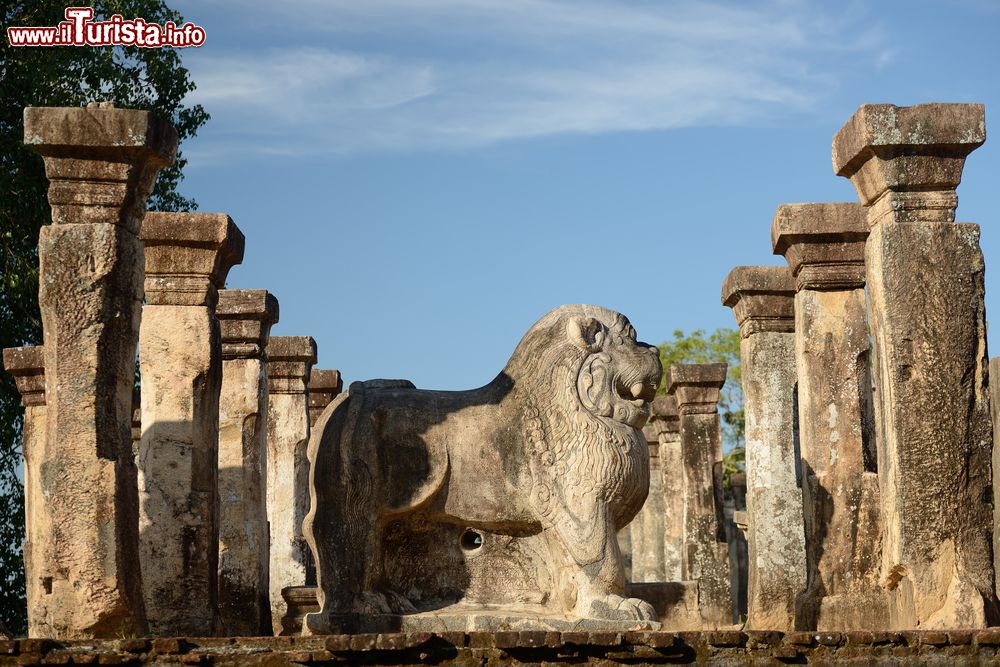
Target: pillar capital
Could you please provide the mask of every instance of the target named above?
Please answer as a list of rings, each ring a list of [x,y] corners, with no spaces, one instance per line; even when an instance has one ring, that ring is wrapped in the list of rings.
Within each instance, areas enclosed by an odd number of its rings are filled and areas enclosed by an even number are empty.
[[[308,336],[281,336],[269,338],[266,349],[269,393],[305,394],[307,390],[306,383],[310,375],[311,368],[317,359],[317,348],[314,339]]]
[[[265,290],[247,290],[223,289],[218,292],[218,302],[216,308],[216,315],[220,324],[223,359],[254,358],[261,359],[266,346],[271,326],[279,321],[279,307],[277,299]]]
[[[841,203],[819,203],[785,204],[778,207],[771,226],[771,238],[774,254],[785,256],[797,290],[848,290],[864,287],[865,279],[864,248],[868,233],[865,208],[856,202]]]
[[[679,431],[679,415],[676,400],[674,396],[656,396],[651,405],[650,425],[655,431],[658,437],[669,434],[677,434]]]
[[[3,350],[3,365],[6,371],[14,377],[17,388],[21,395],[23,406],[28,407],[45,405],[45,379],[44,346],[28,346],[27,347],[7,348]]]
[[[310,419],[311,425],[314,425],[326,407],[343,389],[342,377],[339,370],[330,370],[312,369],[309,378],[307,388]]]
[[[832,149],[833,167],[836,174],[850,179],[868,211],[868,224],[872,226],[884,220],[903,222],[921,221],[936,222],[954,222],[957,203],[956,188],[960,182],[966,156],[985,142],[985,113],[983,104],[953,104],[934,103],[903,107],[887,104],[862,105],[834,137]]]
[[[732,308],[743,338],[761,332],[794,333],[794,305],[795,283],[787,266],[738,266],[731,270],[722,285],[722,305]]]
[[[228,272],[233,266],[242,262],[245,240],[242,233],[227,214],[152,212],[145,215],[139,235],[145,246],[145,292],[148,305],[176,305],[211,306],[215,304],[218,290],[224,285]]]
[[[159,169],[175,160],[178,136],[171,124],[148,111],[115,108],[109,103],[93,103],[84,108],[46,107],[28,107],[24,109],[24,143],[43,157],[49,185],[48,196],[54,224],[105,223],[118,225],[134,233],[138,232],[148,197]]]
[[[727,363],[714,363],[712,364],[672,364],[668,372],[666,382],[667,392],[675,398],[677,408],[679,415],[702,414],[716,414],[721,389],[727,378]]]

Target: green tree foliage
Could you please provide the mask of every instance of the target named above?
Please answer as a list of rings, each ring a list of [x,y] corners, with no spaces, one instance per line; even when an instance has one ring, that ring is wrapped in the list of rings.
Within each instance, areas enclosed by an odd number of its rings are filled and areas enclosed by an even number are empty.
[[[736,329],[720,328],[709,334],[699,329],[686,334],[681,330],[674,330],[672,339],[659,344],[660,359],[664,369],[664,382],[661,382],[660,393],[665,393],[665,376],[671,364],[684,363],[713,363],[726,362],[728,366],[726,382],[721,392],[719,409],[722,424],[725,474],[726,481],[732,473],[744,471],[744,417],[740,359],[740,333]]]
[[[96,100],[112,100],[118,107],[149,109],[172,121],[182,141],[196,133],[209,117],[200,105],[184,106],[184,96],[194,88],[177,50],[130,47],[88,47],[18,48],[9,46],[5,34],[0,39],[0,348],[41,343],[41,325],[37,299],[38,285],[37,241],[40,227],[49,221],[50,212],[46,196],[48,186],[41,158],[23,146],[23,109],[27,106],[81,106]],[[20,549],[24,534],[22,485],[18,478],[22,407],[13,380],[7,373],[0,373],[0,619],[13,633],[25,632],[24,575]],[[182,17],[159,0],[102,0],[55,3],[42,0],[17,0],[0,4],[0,28],[15,26],[54,26],[63,19],[66,5],[94,6],[96,21],[116,14],[162,24],[170,20],[181,25]],[[175,164],[161,171],[149,203],[150,210],[192,210],[196,203],[177,194],[186,160],[179,154]]]

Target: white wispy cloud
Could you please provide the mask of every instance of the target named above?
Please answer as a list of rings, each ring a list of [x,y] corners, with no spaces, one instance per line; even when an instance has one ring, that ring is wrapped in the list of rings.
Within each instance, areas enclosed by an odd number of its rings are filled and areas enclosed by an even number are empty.
[[[190,98],[207,106],[218,132],[209,132],[199,147],[207,153],[350,153],[391,150],[460,149],[508,140],[564,133],[603,133],[717,124],[771,123],[812,112],[838,83],[836,62],[849,57],[882,64],[888,56],[879,30],[849,9],[826,15],[822,6],[796,0],[732,4],[590,0],[354,0],[331,3],[311,0],[277,3],[249,12],[247,3],[222,0],[248,43],[271,45],[253,48],[209,46],[185,55],[198,89]],[[181,9],[195,18],[202,4]]]

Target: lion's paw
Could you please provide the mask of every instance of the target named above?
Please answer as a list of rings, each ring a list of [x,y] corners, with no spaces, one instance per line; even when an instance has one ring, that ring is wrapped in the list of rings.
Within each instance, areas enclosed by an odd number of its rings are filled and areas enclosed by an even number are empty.
[[[614,594],[610,594],[602,598],[591,600],[589,611],[590,617],[614,620],[643,620],[654,621],[658,620],[658,616],[652,606],[645,601],[637,598],[628,598]]]

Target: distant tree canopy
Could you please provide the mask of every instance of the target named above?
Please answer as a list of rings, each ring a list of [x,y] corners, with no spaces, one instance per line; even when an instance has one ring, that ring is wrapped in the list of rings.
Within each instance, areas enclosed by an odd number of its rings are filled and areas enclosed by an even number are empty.
[[[733,472],[744,472],[745,451],[744,446],[744,415],[740,360],[740,333],[736,329],[720,328],[709,334],[699,329],[686,334],[681,330],[674,330],[672,339],[659,344],[660,359],[664,369],[664,379],[658,393],[665,393],[665,378],[671,364],[684,363],[713,363],[726,362],[728,366],[726,382],[721,392],[719,408],[722,431],[726,481]]]
[[[38,300],[38,268],[37,245],[40,227],[51,219],[46,195],[48,185],[41,158],[23,146],[23,109],[27,106],[82,106],[91,101],[110,100],[119,107],[149,109],[172,121],[182,142],[193,135],[210,118],[200,105],[184,105],[184,96],[196,87],[180,63],[180,52],[171,48],[153,49],[134,47],[10,47],[5,35],[0,39],[0,348],[42,343]],[[23,488],[16,474],[21,456],[21,401],[11,376],[0,371],[0,619],[15,635],[25,632],[25,585],[21,548],[24,535]],[[93,6],[98,21],[116,14],[162,24],[170,20],[181,25],[182,17],[159,0],[101,0],[55,3],[38,0],[17,0],[0,5],[0,26],[54,26],[63,20],[66,5]],[[179,152],[176,163],[161,171],[148,205],[151,210],[195,210],[197,204],[177,193],[186,161]]]

